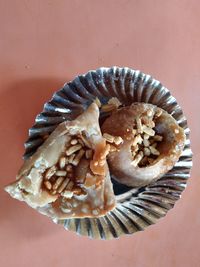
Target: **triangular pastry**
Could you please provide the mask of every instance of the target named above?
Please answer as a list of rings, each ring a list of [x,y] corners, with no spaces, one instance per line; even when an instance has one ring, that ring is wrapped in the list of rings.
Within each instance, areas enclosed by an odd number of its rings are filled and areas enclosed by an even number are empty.
[[[97,217],[102,216],[115,207],[115,198],[106,159],[106,157],[109,152],[109,146],[106,142],[101,133],[98,120],[99,118],[99,110],[97,105],[93,102],[86,111],[74,120],[61,123],[38,149],[34,155],[29,159],[25,161],[17,176],[17,180],[5,188],[5,189],[12,197],[25,202],[33,208],[53,219],[57,219],[89,217]]]

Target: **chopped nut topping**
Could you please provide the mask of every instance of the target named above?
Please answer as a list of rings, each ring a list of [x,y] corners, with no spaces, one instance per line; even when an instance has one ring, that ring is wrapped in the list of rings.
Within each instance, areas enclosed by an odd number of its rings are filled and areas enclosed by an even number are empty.
[[[106,112],[114,111],[115,110],[120,106],[123,104],[115,97],[111,97],[113,98],[109,99],[108,103],[101,106],[101,111]]]
[[[61,157],[59,161],[59,166],[62,170],[65,166],[66,164],[66,157]]]
[[[49,190],[53,189],[52,188],[52,183],[51,185],[50,181],[46,180],[44,183],[45,187]]]
[[[75,173],[74,168],[79,165],[81,159],[85,156],[85,159],[92,160],[93,154],[93,150],[89,148],[91,147],[87,139],[84,135],[73,136],[62,154],[55,165],[48,169],[45,174],[45,179],[43,183],[45,188],[53,195],[57,194],[61,194],[63,197],[68,198],[72,197],[75,191],[71,192],[71,191],[75,185],[76,192],[80,191],[79,194],[84,194],[83,189],[79,188],[80,184],[84,182],[85,176],[82,182],[81,182],[75,177]],[[105,164],[105,160],[110,148],[108,143],[104,152],[102,155],[102,159],[97,162],[98,164],[103,165]],[[66,153],[67,157],[64,155]]]
[[[55,182],[53,186],[53,190],[59,189],[58,188],[62,183],[64,179],[64,177],[59,177]]]
[[[142,140],[141,135],[138,135],[133,139],[132,146],[138,145],[137,144],[142,142]]]
[[[72,139],[70,143],[72,144],[70,145],[75,145],[79,142],[78,141],[77,139]]]
[[[103,136],[106,140],[108,143],[113,143],[117,145],[121,145],[119,144],[123,143],[123,139],[119,136],[113,136],[109,134],[105,133],[104,132]]]
[[[107,142],[112,143],[114,142],[115,137],[109,134],[105,133],[104,132],[103,136],[106,140]]]
[[[70,156],[68,160],[68,161],[71,165],[75,157],[75,154],[74,154],[70,155]]]
[[[143,134],[144,139],[149,139],[150,136],[149,135],[145,133],[144,136]]]
[[[136,119],[137,129],[138,133],[142,133],[143,131],[142,122],[141,124],[141,119],[137,117]]]
[[[66,155],[69,156],[76,152],[82,148],[82,145],[80,144],[76,144],[78,145],[74,145],[70,147],[66,150]]]
[[[144,152],[140,151],[132,162],[133,165],[136,166],[137,166],[139,162],[140,162],[143,157],[143,153]]]
[[[151,128],[146,126],[147,125],[145,125],[144,124],[142,128],[144,132],[150,136],[154,136],[155,135],[155,131]]]
[[[132,158],[133,158],[132,164],[136,166],[143,167],[147,166],[148,164],[152,164],[155,160],[160,154],[159,150],[157,149],[158,143],[162,141],[163,140],[163,136],[156,134],[155,135],[155,130],[153,128],[155,127],[155,123],[154,119],[156,120],[158,116],[162,115],[162,110],[158,110],[156,114],[154,114],[153,110],[149,110],[144,114],[140,116],[142,117],[136,117],[134,126],[137,129],[133,129],[133,133],[131,149]]]
[[[144,139],[143,142],[144,146],[147,147],[151,144],[150,143],[148,139]]]
[[[123,139],[119,136],[116,136],[115,138],[114,136],[114,143],[117,145],[121,145],[119,144],[123,143]]]
[[[160,153],[155,147],[151,146],[149,148],[152,154],[155,155],[160,155]]]
[[[58,189],[58,193],[61,193],[65,188],[69,182],[71,180],[68,178],[66,178],[63,182]]]
[[[74,193],[72,191],[66,190],[62,192],[61,195],[66,198],[72,198]]]
[[[74,182],[72,181],[70,181],[66,187],[67,190],[71,190],[73,187],[74,186]]]
[[[56,171],[55,175],[58,176],[66,176],[67,172],[63,170],[59,170],[61,171]]]
[[[56,166],[51,166],[53,167],[49,168],[45,175],[46,180],[47,179],[50,179],[55,173],[57,169]]]
[[[144,155],[146,156],[150,156],[151,152],[149,148],[145,147],[144,150]]]
[[[79,163],[81,159],[85,153],[85,151],[86,150],[83,149],[79,150],[79,151],[77,155],[76,155],[72,163],[74,166],[77,166]]]

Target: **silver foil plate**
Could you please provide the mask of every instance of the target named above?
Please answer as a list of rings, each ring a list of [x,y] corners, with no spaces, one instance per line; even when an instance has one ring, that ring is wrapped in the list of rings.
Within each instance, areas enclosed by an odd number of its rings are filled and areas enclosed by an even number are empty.
[[[116,182],[112,179],[117,202],[116,208],[103,217],[97,218],[70,219],[62,220],[56,220],[55,222],[64,226],[64,228],[75,232],[78,234],[98,239],[108,239],[117,238],[124,234],[131,234],[143,230],[148,226],[155,223],[160,218],[166,215],[167,211],[171,209],[180,197],[183,190],[185,189],[187,181],[190,175],[190,170],[192,166],[192,154],[190,146],[189,131],[186,118],[176,100],[167,89],[158,81],[140,71],[127,68],[121,68],[117,67],[107,68],[103,67],[96,70],[93,70],[83,75],[78,76],[72,81],[66,84],[54,94],[51,100],[45,104],[42,112],[36,116],[35,123],[29,131],[29,137],[25,144],[25,150],[24,159],[29,158],[37,149],[57,126],[57,125],[65,120],[71,120],[81,114],[97,96],[102,103],[106,103],[112,97],[117,97],[123,105],[127,106],[134,102],[139,102],[150,103],[158,106],[165,110],[175,118],[179,125],[183,128],[186,135],[186,141],[183,153],[173,169],[157,181],[145,187],[138,189],[130,188]],[[100,114],[100,121],[102,120],[105,114]]]

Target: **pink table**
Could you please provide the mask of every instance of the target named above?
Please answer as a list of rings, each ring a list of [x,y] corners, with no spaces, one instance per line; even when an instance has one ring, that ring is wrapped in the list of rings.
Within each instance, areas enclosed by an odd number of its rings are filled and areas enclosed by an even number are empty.
[[[0,143],[1,147],[0,194],[0,266],[5,267],[24,266],[39,267],[67,266],[124,267],[172,267],[200,267],[200,214],[199,209],[200,197],[199,165],[200,159],[200,128],[199,124],[200,102],[200,33],[199,29],[200,21],[200,4],[199,0],[143,1],[114,0],[106,1],[78,0],[74,1],[32,0],[14,1],[0,0],[0,104],[1,120]],[[28,129],[33,123],[35,115],[41,111],[43,102],[50,98],[53,92],[76,75],[101,66],[113,66],[111,65],[126,66],[141,70],[152,75],[170,89],[184,110],[189,122],[194,155],[194,165],[191,178],[181,200],[177,204],[174,209],[169,212],[166,217],[144,231],[131,236],[124,236],[118,240],[106,241],[93,241],[83,237],[79,237],[50,222],[49,219],[37,213],[24,204],[10,198],[3,190],[3,186],[15,178],[16,173],[22,162],[21,157],[23,153],[23,143],[27,136]]]

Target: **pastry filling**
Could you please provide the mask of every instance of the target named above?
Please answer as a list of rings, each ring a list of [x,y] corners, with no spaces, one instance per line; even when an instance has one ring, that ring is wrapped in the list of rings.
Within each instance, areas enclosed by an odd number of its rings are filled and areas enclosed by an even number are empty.
[[[56,164],[46,170],[44,174],[43,188],[53,195],[60,195],[66,198],[72,198],[73,195],[78,195],[78,196],[87,194],[85,188],[95,185],[96,187],[101,184],[101,180],[102,180],[100,175],[96,175],[98,171],[101,172],[101,167],[105,165],[106,157],[109,152],[109,145],[107,145],[103,151],[102,149],[99,156],[98,154],[98,159],[94,160],[94,152],[89,142],[86,137],[82,134],[72,136],[67,145],[64,152],[62,152],[58,161]]]
[[[141,115],[141,117],[137,117],[134,125],[132,131],[134,137],[133,142],[131,148],[132,157],[133,159],[132,164],[135,166],[141,167],[145,167],[153,163],[157,159],[160,154],[158,147],[159,142],[162,142],[164,136],[158,135],[156,133],[155,127],[156,123],[156,119],[162,114],[162,110],[157,110],[156,114],[153,110],[148,110],[146,113]]]
[[[144,113],[136,118],[132,128],[126,128],[127,134],[125,138],[132,141],[131,147],[132,163],[133,166],[144,167],[149,166],[147,165],[153,164],[160,154],[158,147],[159,143],[163,141],[163,136],[156,134],[156,130],[155,127],[157,118],[161,116],[162,112],[160,109],[155,112],[149,109]],[[107,133],[104,133],[103,136],[108,143],[112,144],[111,147],[110,152],[119,151],[119,145],[123,143],[123,139],[119,136],[113,136]]]
[[[109,99],[107,103],[102,105],[99,99],[97,98],[96,97],[95,102],[99,108],[100,108],[101,112],[111,112],[117,110],[121,105],[122,107],[122,103],[115,97],[113,97]]]

